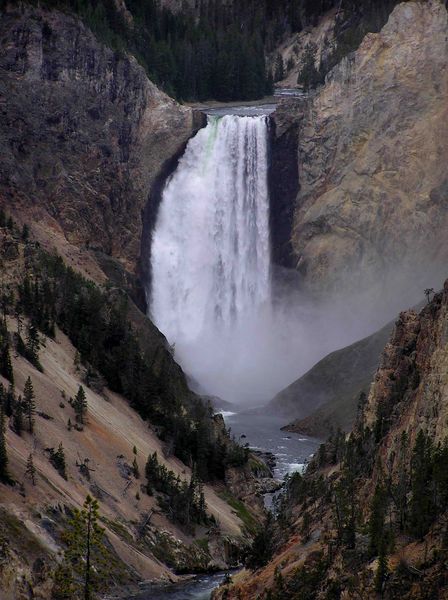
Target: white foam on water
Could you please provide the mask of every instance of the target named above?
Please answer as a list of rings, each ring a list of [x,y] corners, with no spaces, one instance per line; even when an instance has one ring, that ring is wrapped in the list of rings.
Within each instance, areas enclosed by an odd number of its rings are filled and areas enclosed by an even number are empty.
[[[208,125],[191,139],[177,168],[165,187],[152,239],[151,256],[152,286],[147,290],[151,314],[156,324],[174,346],[176,359],[204,388],[223,398],[241,400],[247,390],[256,397],[269,385],[269,373],[260,378],[260,353],[266,351],[267,344],[260,339],[266,323],[272,322],[271,291],[271,260],[269,223],[268,164],[268,122],[266,116],[243,116],[227,115],[222,117],[209,116]]]
[[[288,463],[287,468],[288,475],[289,474],[291,474],[295,472],[303,473],[306,465],[303,463]]]

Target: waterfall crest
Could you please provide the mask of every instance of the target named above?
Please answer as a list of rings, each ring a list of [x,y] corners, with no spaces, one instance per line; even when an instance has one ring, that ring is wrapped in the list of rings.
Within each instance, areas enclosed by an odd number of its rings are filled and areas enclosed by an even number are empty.
[[[267,176],[267,120],[266,116],[246,117],[227,115],[223,117],[210,117],[207,125],[189,143],[176,171],[166,184],[153,236],[151,253],[152,285],[150,296],[150,310],[155,323],[175,347],[177,357],[186,369],[200,381],[215,380],[216,372],[226,368],[227,377],[235,377],[245,364],[244,354],[250,351],[251,328],[270,309],[271,291],[269,224],[269,202]],[[211,392],[225,395],[225,389],[218,385]]]

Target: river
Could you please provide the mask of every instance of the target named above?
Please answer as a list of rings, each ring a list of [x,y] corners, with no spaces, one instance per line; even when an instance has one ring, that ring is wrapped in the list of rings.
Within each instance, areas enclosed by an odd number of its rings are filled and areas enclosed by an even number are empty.
[[[213,590],[218,587],[225,577],[224,573],[199,576],[185,583],[166,586],[152,586],[150,589],[144,590],[136,595],[130,597],[130,600],[209,600]]]
[[[275,457],[277,462],[274,471],[274,477],[281,479],[286,475],[298,470],[302,470],[319,446],[321,441],[292,433],[286,433],[279,429],[286,423],[284,418],[250,412],[232,412],[228,411],[223,413],[227,426],[231,429],[231,433],[242,444],[248,443],[251,448],[271,452]],[[152,586],[131,597],[132,600],[209,600],[214,589],[219,586],[224,578],[224,573],[200,576],[186,583],[162,587],[158,586]]]
[[[285,367],[285,356],[295,356],[289,341],[301,336],[291,334],[291,322],[274,298],[272,280],[273,269],[270,234],[269,163],[269,114],[275,110],[275,104],[207,108],[207,124],[189,142],[174,173],[166,182],[152,237],[150,260],[152,277],[147,289],[149,313],[175,349],[175,358],[207,394],[223,398],[237,406],[250,406],[267,401],[297,376],[298,357]],[[276,459],[274,476],[279,479],[292,472],[302,470],[318,446],[319,441],[280,431],[285,419],[254,411],[246,412],[226,410],[223,414],[228,428],[238,441],[255,449],[272,453]],[[140,600],[207,599],[225,575],[214,574],[179,585],[146,588],[133,598]],[[298,95],[296,90],[285,90],[280,95]],[[265,497],[267,507],[273,498]]]
[[[274,478],[282,479],[287,474],[303,469],[320,444],[318,440],[294,433],[284,432],[279,429],[286,424],[287,418],[251,412],[223,412],[227,427],[231,427],[231,433],[241,444],[248,443],[252,449],[270,452],[276,457],[276,466],[274,472]]]

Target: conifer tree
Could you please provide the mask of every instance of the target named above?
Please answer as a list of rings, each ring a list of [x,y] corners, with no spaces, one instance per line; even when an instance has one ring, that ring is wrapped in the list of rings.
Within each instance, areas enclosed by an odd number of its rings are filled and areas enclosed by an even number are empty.
[[[38,370],[42,371],[42,367],[39,360],[39,352],[41,344],[39,333],[35,324],[32,320],[28,327],[27,335],[26,354],[28,359]]]
[[[16,319],[17,327],[17,332],[18,336],[21,336],[22,326],[23,322],[22,315],[22,306],[20,302],[18,301],[15,306],[14,315]]]
[[[303,537],[304,542],[308,542],[310,538],[311,530],[311,519],[310,515],[308,511],[305,511],[303,514],[302,526],[301,527],[300,532]]]
[[[8,484],[11,480],[8,470],[8,458],[6,444],[6,439],[5,432],[6,428],[5,423],[5,417],[3,407],[0,403],[0,481]]]
[[[15,397],[14,388],[13,384],[10,384],[6,393],[2,385],[3,404],[6,417],[11,417],[13,413],[15,402]]]
[[[154,492],[154,483],[157,476],[158,463],[157,454],[155,451],[154,453],[149,455],[145,468],[145,476],[147,480],[146,490],[148,495],[152,496]]]
[[[18,331],[16,335],[16,348],[18,353],[22,356],[26,358],[28,358],[27,350],[26,345],[20,332]]]
[[[372,555],[378,555],[382,547],[384,551],[384,530],[386,510],[386,494],[382,485],[377,484],[371,504],[371,514],[369,522],[369,550]]]
[[[27,242],[29,238],[29,226],[26,224],[24,224],[22,230],[21,236],[23,241]]]
[[[384,541],[382,541],[379,548],[378,565],[375,577],[375,588],[377,592],[383,596],[384,584],[387,577],[389,571],[385,545]]]
[[[24,391],[23,402],[22,402],[24,414],[27,421],[28,429],[29,433],[33,433],[34,429],[34,416],[36,408],[34,392],[32,382],[29,375],[25,384]]]
[[[14,376],[12,364],[10,354],[10,347],[8,341],[4,341],[4,342],[0,350],[0,374],[8,380],[12,384],[14,384]]]
[[[316,45],[313,43],[309,43],[305,49],[302,69],[299,74],[297,83],[302,86],[307,92],[310,88],[314,88],[320,81],[320,75],[315,65],[316,57]]]
[[[272,519],[272,514],[269,512],[265,526],[260,528],[254,539],[245,565],[251,570],[255,570],[267,564],[271,558],[273,553],[273,542]]]
[[[27,460],[25,475],[27,477],[31,480],[33,486],[37,485],[36,484],[36,471],[33,460],[33,456],[32,453],[30,453]]]
[[[205,522],[207,519],[207,506],[203,489],[203,485],[202,482],[199,482],[198,489],[198,509],[200,518]]]
[[[73,406],[76,416],[76,421],[81,424],[85,424],[85,419],[87,412],[87,401],[85,392],[82,386],[80,386],[73,402]]]
[[[17,400],[14,404],[13,417],[13,425],[15,433],[20,436],[23,430],[23,403],[22,398],[20,395]]]
[[[55,453],[54,450],[50,450],[50,461],[53,466],[64,479],[67,480],[66,468],[65,453],[61,442],[58,447],[58,449]]]
[[[421,429],[417,436],[413,453],[411,464],[411,486],[412,494],[410,502],[410,520],[411,532],[422,540],[427,531],[433,518],[434,511],[433,496],[431,487],[432,471],[432,445],[431,441]]]
[[[104,592],[107,587],[110,574],[104,537],[104,530],[99,524],[99,506],[97,501],[87,496],[81,511],[76,509],[64,535],[64,539],[67,545],[64,557],[65,568],[70,572],[65,574],[65,585],[73,590],[85,600],[92,600],[99,591]]]
[[[136,479],[139,479],[140,477],[140,473],[136,457],[134,457],[132,466],[133,474]]]
[[[53,577],[52,600],[72,600],[77,592],[75,584],[73,571],[68,561],[64,558],[63,562],[58,565],[54,573]]]
[[[284,67],[282,55],[278,53],[275,61],[274,74],[274,81],[277,82],[283,80],[284,76]]]

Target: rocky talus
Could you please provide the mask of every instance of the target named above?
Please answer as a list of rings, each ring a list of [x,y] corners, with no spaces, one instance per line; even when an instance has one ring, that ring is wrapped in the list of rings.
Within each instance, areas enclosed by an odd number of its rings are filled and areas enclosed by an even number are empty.
[[[180,151],[195,129],[193,111],[179,105],[153,85],[135,59],[112,50],[101,44],[79,19],[64,13],[36,8],[20,3],[10,3],[0,16],[0,144],[2,156],[0,179],[0,201],[35,223],[36,235],[41,229],[48,238],[48,231],[63,245],[67,243],[116,258],[125,269],[132,273],[137,272],[142,237],[143,213],[154,183],[168,161]]]
[[[423,273],[429,277],[441,272],[448,253],[446,233],[448,186],[444,157],[448,150],[448,105],[446,101],[448,90],[448,14],[444,3],[437,0],[405,2],[397,6],[380,32],[366,36],[358,50],[341,61],[327,76],[325,84],[305,102],[289,107],[289,119],[298,125],[298,144],[297,157],[300,188],[297,195],[291,232],[292,252],[290,260],[303,276],[304,286],[315,292],[368,286],[388,274],[409,268],[415,280]],[[285,128],[284,111],[280,111],[281,127]]]

